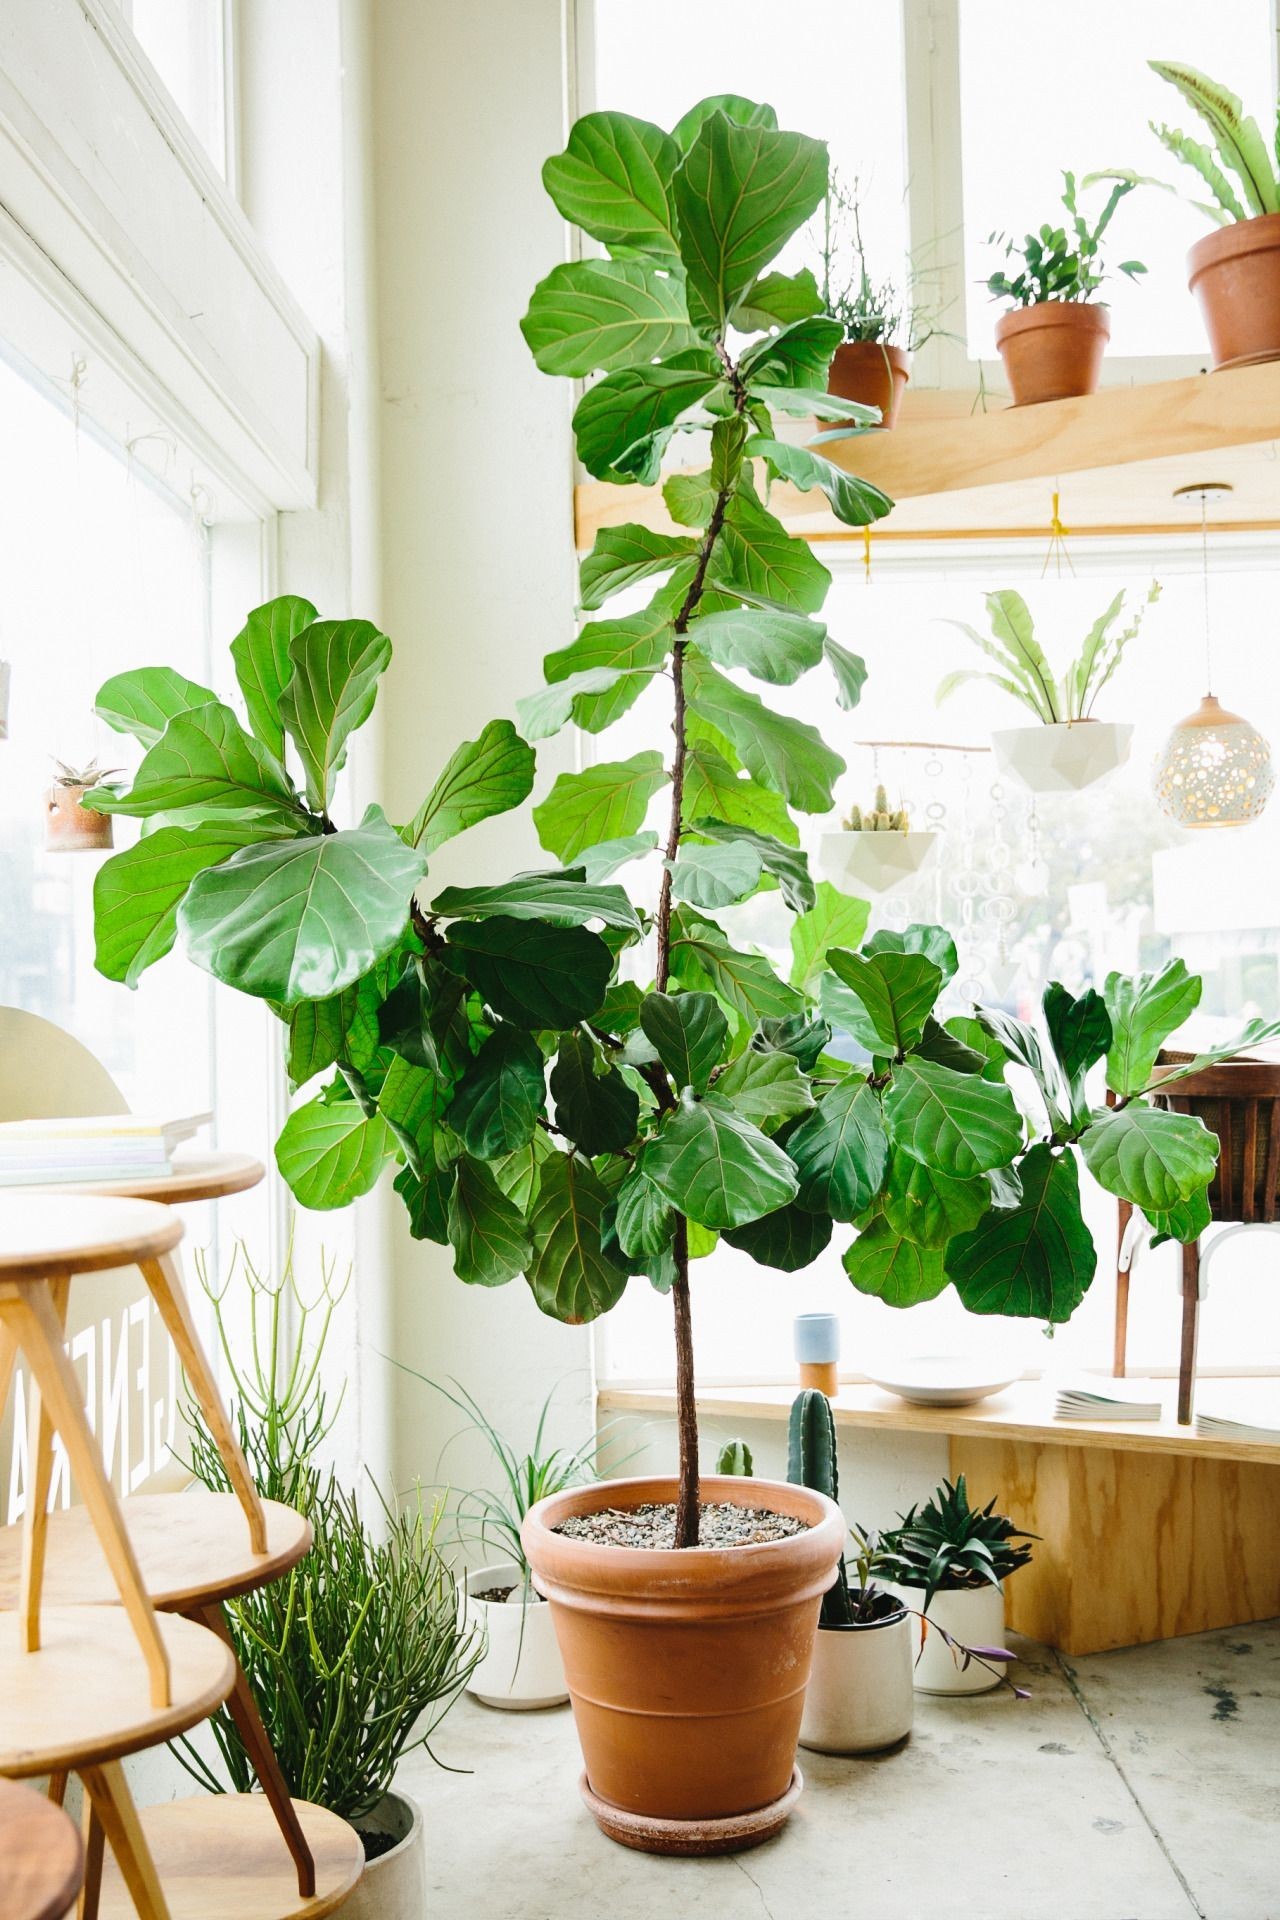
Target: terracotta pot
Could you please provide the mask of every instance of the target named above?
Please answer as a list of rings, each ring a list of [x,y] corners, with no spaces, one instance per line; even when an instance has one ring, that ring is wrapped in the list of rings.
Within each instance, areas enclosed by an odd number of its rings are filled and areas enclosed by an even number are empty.
[[[1269,214],[1217,228],[1195,243],[1188,253],[1189,286],[1198,301],[1207,332],[1215,369],[1280,359],[1280,214]]]
[[[855,341],[845,343],[836,349],[828,379],[828,392],[836,397],[880,409],[882,428],[889,429],[895,425],[902,396],[910,376],[910,355],[901,348],[877,342]]]
[[[1074,302],[1050,301],[1004,313],[997,324],[996,337],[1015,405],[1022,406],[1093,393],[1098,388],[1104,351],[1110,332],[1108,309],[1104,305]]]
[[[835,1503],[804,1487],[726,1476],[703,1476],[701,1499],[779,1511],[808,1521],[807,1531],[788,1539],[729,1549],[644,1550],[596,1545],[553,1532],[571,1514],[675,1500],[677,1485],[673,1478],[637,1478],[570,1489],[538,1503],[525,1518],[522,1541],[538,1587],[550,1602],[586,1767],[584,1798],[610,1837],[645,1850],[707,1852],[753,1844],[778,1829],[794,1798],[795,1754],[822,1593],[831,1585],[844,1542],[845,1522]]]
[[[109,850],[113,845],[112,816],[81,807],[81,797],[89,790],[86,786],[55,783],[45,793],[46,851]]]

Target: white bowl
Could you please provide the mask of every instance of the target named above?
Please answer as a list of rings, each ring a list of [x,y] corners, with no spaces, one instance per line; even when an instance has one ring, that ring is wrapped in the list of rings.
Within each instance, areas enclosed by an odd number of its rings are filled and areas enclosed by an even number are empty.
[[[1019,1377],[1017,1372],[1009,1373],[1007,1362],[999,1364],[961,1356],[921,1355],[895,1362],[891,1374],[869,1374],[872,1383],[917,1405],[960,1406],[976,1403],[1002,1390]]]

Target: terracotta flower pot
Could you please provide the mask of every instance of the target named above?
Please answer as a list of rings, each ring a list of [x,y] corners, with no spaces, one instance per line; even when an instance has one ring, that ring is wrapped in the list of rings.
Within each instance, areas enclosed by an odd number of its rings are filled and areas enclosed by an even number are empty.
[[[584,1797],[606,1834],[641,1850],[695,1853],[736,1850],[769,1837],[785,1819],[795,1796],[795,1754],[822,1593],[832,1584],[846,1526],[835,1503],[803,1487],[737,1477],[705,1476],[701,1499],[782,1512],[807,1521],[807,1531],[783,1540],[726,1549],[649,1550],[608,1546],[566,1537],[552,1530],[573,1514],[675,1500],[673,1478],[628,1479],[571,1489],[538,1503],[525,1518],[522,1540],[537,1585],[550,1603],[585,1761]]]
[[[901,348],[877,342],[851,341],[836,348],[828,379],[828,392],[836,397],[880,409],[882,428],[894,427],[903,392],[910,377],[910,355]]]
[[[1102,305],[1077,302],[1049,301],[1003,313],[996,327],[996,343],[1002,358],[1015,405],[1022,406],[1093,393],[1098,388],[1104,351],[1110,332],[1108,309]]]
[[[89,790],[86,786],[55,783],[45,793],[46,851],[109,850],[113,845],[112,816],[95,810],[83,808],[80,803],[84,793]]]
[[[1217,228],[1195,243],[1188,253],[1189,286],[1198,301],[1207,332],[1215,369],[1280,359],[1280,214],[1269,214]]]

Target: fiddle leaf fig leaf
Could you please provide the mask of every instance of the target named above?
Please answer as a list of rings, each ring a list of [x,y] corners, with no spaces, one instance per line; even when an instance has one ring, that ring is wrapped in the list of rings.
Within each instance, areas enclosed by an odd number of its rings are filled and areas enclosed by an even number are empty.
[[[719,385],[724,372],[710,356],[702,367],[647,365],[621,367],[589,387],[575,410],[572,423],[579,458],[590,474],[622,484],[633,482],[651,486],[659,477],[662,456],[677,423]]]
[[[759,434],[747,443],[747,456],[765,458],[775,473],[804,492],[819,489],[826,495],[836,518],[846,525],[868,526],[890,513],[894,503],[879,488],[846,472],[824,457],[795,444]]]
[[[1068,1097],[1055,1059],[1045,1057],[1035,1030],[1001,1008],[979,1008],[978,1018],[1003,1048],[1008,1060],[1030,1071],[1042,1094],[1051,1125],[1055,1131],[1065,1125],[1065,1108]]]
[[[483,1162],[464,1155],[458,1162],[447,1214],[447,1231],[454,1255],[454,1272],[464,1283],[491,1286],[504,1285],[524,1271],[534,1251],[524,1219]]]
[[[593,919],[638,935],[642,930],[640,918],[622,887],[589,884],[581,867],[564,872],[520,874],[500,885],[471,888],[449,887],[432,902],[431,912],[442,918],[485,918],[496,914],[518,919],[542,919],[584,924]]]
[[[1153,1072],[1152,1081],[1145,1091],[1156,1089],[1161,1091],[1220,1062],[1232,1059],[1251,1049],[1268,1043],[1280,1036],[1280,1021],[1269,1021],[1254,1017],[1229,1041],[1223,1042],[1179,1063],[1161,1067]]]
[[[910,1056],[894,1068],[892,1082],[884,1100],[884,1113],[894,1145],[928,1166],[961,1179],[1008,1165],[1023,1144],[1023,1123],[1009,1088],[976,1074],[960,1073],[931,1061]]]
[[[611,695],[611,701],[605,708],[601,726],[608,724],[634,702],[652,677],[652,672],[629,674],[610,668],[591,668],[516,700],[517,715],[525,738],[531,741],[552,737],[573,719],[580,725],[600,714],[603,695]],[[585,727],[589,731],[602,730],[596,727]]]
[[[932,962],[941,972],[943,985],[949,983],[957,974],[959,963],[955,940],[942,928],[934,925],[914,923],[901,930],[886,928],[878,930],[864,945],[864,952],[869,955],[886,954],[921,954]]]
[[[652,797],[669,782],[660,752],[646,749],[626,761],[596,764],[579,773],[560,774],[546,797],[532,812],[542,847],[564,861],[571,861],[584,849],[605,840],[634,833],[642,827]]]
[[[800,317],[747,349],[739,359],[739,375],[744,381],[760,377],[779,384],[808,387],[826,382],[832,357],[844,339],[844,329],[840,321],[819,313]],[[764,448],[748,444],[747,455],[765,453]]]
[[[672,898],[705,909],[716,910],[740,901],[756,891],[762,878],[763,864],[759,851],[744,842],[739,841],[718,845],[685,844],[677,860],[669,863],[672,877]]]
[[[317,621],[292,638],[288,650],[295,669],[278,702],[279,716],[297,748],[305,771],[307,799],[314,811],[325,814],[332,799],[337,775],[345,762],[347,740],[369,717],[376,698],[377,682],[391,659],[391,641],[371,623],[363,620]]]
[[[456,1175],[454,1167],[419,1175],[407,1163],[398,1174],[393,1184],[406,1209],[411,1237],[417,1240],[430,1240],[442,1246],[449,1244],[448,1225],[448,1210]]]
[[[507,719],[490,722],[476,741],[466,742],[453,754],[409,825],[403,831],[403,837],[426,856],[474,824],[519,805],[533,790],[535,754]]]
[[[823,654],[836,680],[837,704],[843,711],[851,711],[859,705],[863,687],[868,676],[868,671],[864,660],[829,638],[824,643]]]
[[[615,1231],[619,1247],[629,1259],[651,1260],[661,1255],[671,1243],[675,1227],[676,1212],[642,1171],[633,1166],[618,1188],[616,1204]]]
[[[1083,1112],[1085,1078],[1090,1068],[1107,1053],[1112,1041],[1111,1021],[1103,997],[1091,988],[1076,999],[1059,983],[1052,982],[1043,995],[1043,1011],[1052,1046],[1068,1088],[1073,1118],[1079,1118]]]
[[[778,792],[797,810],[813,813],[828,812],[833,805],[833,783],[845,769],[845,761],[827,746],[815,728],[790,716],[775,713],[753,693],[731,681],[690,650],[685,659],[685,695],[692,710],[727,736],[752,778]]]
[[[562,1035],[556,1062],[550,1074],[550,1090],[555,1103],[556,1125],[588,1156],[621,1152],[633,1144],[639,1119],[639,1098],[620,1073],[611,1068],[600,1070],[596,1049],[586,1035],[578,1031]]]
[[[810,1085],[793,1053],[781,1050],[760,1051],[749,1049],[734,1060],[716,1082],[716,1092],[730,1102],[738,1113],[763,1129],[812,1110],[815,1104]]]
[[[370,807],[360,827],[339,833],[246,846],[227,860],[196,875],[177,912],[189,957],[216,978],[242,991],[289,1006],[302,998],[325,999],[352,983],[395,947],[405,932],[413,889],[425,868],[424,856],[404,844],[376,807]]]
[[[814,1108],[787,1137],[787,1150],[799,1175],[799,1205],[847,1222],[856,1219],[874,1199],[883,1182],[888,1159],[888,1143],[879,1096],[864,1078],[854,1073],[825,1094]]]
[[[792,537],[772,514],[745,492],[736,492],[727,510],[721,540],[717,542],[708,571],[710,584],[750,602],[758,602],[785,611],[812,615],[821,609],[832,577],[804,540]]]
[[[158,743],[171,719],[217,702],[217,695],[166,666],[130,670],[110,678],[101,686],[94,704],[94,713],[118,732],[130,734],[147,749]]]
[[[784,1017],[801,1012],[801,996],[779,979],[768,960],[760,955],[743,953],[733,948],[719,927],[678,909],[672,916],[672,972],[681,985],[697,987],[709,984],[721,1002],[752,1021],[768,1017]]]
[[[135,845],[116,854],[100,867],[94,881],[95,964],[99,973],[135,988],[143,971],[170,951],[177,934],[177,910],[196,875],[227,860],[243,846],[271,835],[271,828],[226,816],[225,823],[213,821],[192,828],[164,827],[142,837]]]
[[[698,1094],[705,1091],[713,1069],[723,1061],[728,1041],[728,1024],[714,995],[697,991],[674,994],[652,992],[644,997],[639,1014],[640,1024],[677,1088],[692,1087]]]
[[[823,300],[812,271],[806,267],[795,274],[770,273],[757,280],[742,296],[730,317],[732,325],[741,332],[753,332],[778,326],[787,327],[799,320],[823,313]]]
[[[738,125],[777,128],[777,120],[775,110],[766,103],[758,103],[740,95],[728,93],[707,97],[692,108],[679,120],[673,130],[672,136],[682,154],[688,153],[708,119],[717,114]]]
[[[712,333],[722,332],[732,308],[763,268],[815,210],[828,188],[828,158],[825,143],[757,123],[741,125],[718,110],[705,118],[686,150],[672,187],[687,283],[689,311],[694,323]]]
[[[709,817],[765,835],[793,848],[798,845],[798,830],[781,795],[758,784],[748,775],[741,775],[722,754],[705,742],[695,740],[687,749],[682,806],[682,823],[688,831],[695,831],[694,822]]]
[[[716,1231],[743,1225],[793,1200],[798,1185],[795,1167],[779,1147],[714,1093],[699,1100],[686,1092],[678,1109],[666,1116],[657,1134],[643,1149],[639,1160],[645,1174],[672,1205],[696,1223]]]
[[[786,845],[771,835],[758,832],[749,827],[711,818],[699,818],[693,824],[693,831],[701,836],[726,844],[739,844],[753,851],[758,856],[762,869],[777,879],[785,902],[794,913],[803,914],[814,906],[816,897],[814,884],[810,876],[807,855],[799,849]],[[682,861],[691,850],[686,846]]]
[[[392,1151],[393,1139],[382,1117],[368,1117],[357,1102],[346,1098],[329,1101],[322,1095],[295,1109],[288,1118],[274,1148],[277,1167],[299,1204],[313,1210],[334,1210],[371,1191]]]
[[[736,1229],[726,1230],[722,1236],[725,1243],[747,1253],[757,1263],[783,1272],[795,1272],[807,1268],[825,1249],[831,1238],[832,1223],[829,1217],[810,1212],[793,1203]]]
[[[601,842],[582,850],[577,857],[589,885],[600,885],[623,867],[655,850],[658,842],[656,831],[649,830]]]
[[[903,1153],[892,1153],[882,1198],[883,1218],[895,1232],[923,1247],[942,1248],[954,1236],[972,1229],[991,1207],[991,1188],[982,1175],[959,1180]]]
[[[804,615],[777,610],[740,607],[699,616],[690,631],[701,653],[721,667],[743,669],[772,684],[791,685],[822,660],[827,628]]]
[[[598,934],[582,927],[564,927],[500,915],[477,921],[455,921],[448,929],[445,948],[438,955],[441,964],[472,985],[503,1019],[528,1030],[565,1029],[596,1012],[603,999],[613,967],[613,955]]]
[[[673,620],[677,609],[668,588],[661,588],[648,607],[633,615],[587,623],[570,645],[546,655],[542,664],[547,682],[555,685],[595,669],[612,669],[621,673],[660,668],[665,663],[673,642]]]
[[[572,127],[565,152],[547,160],[542,171],[543,184],[560,213],[616,255],[637,253],[672,266],[679,261],[669,189],[671,180],[680,162],[681,150],[674,138],[652,123],[623,113],[598,111],[579,118]]]
[[[678,277],[659,273],[645,263],[609,260],[588,260],[559,264],[537,285],[520,328],[537,364],[544,373],[574,377],[650,362],[700,343],[685,307],[684,288]]]
[[[858,947],[864,938],[870,914],[869,902],[841,892],[829,882],[821,881],[816,886],[814,905],[793,922],[791,932],[792,964],[791,983],[805,993],[812,993],[826,967],[826,956],[832,948],[853,949]]]
[[[1202,987],[1201,977],[1189,973],[1182,959],[1174,959],[1156,974],[1144,973],[1131,977],[1112,972],[1105,981],[1104,998],[1112,1029],[1112,1042],[1107,1054],[1107,1086],[1124,1097],[1141,1091],[1148,1085],[1160,1049],[1173,1032],[1182,1025],[1199,1004]]]
[[[488,1161],[516,1151],[531,1140],[545,1102],[545,1066],[542,1054],[530,1035],[503,1023],[485,1041],[458,1084],[449,1107],[449,1123],[468,1153],[479,1160]]]
[[[602,1219],[609,1202],[609,1192],[588,1162],[573,1154],[555,1153],[543,1164],[537,1200],[527,1223],[535,1252],[525,1273],[539,1308],[548,1315],[573,1325],[587,1322],[612,1308],[623,1295],[629,1276],[626,1269],[602,1244]]]
[[[391,1063],[377,1097],[377,1110],[387,1123],[414,1171],[422,1176],[452,1161],[457,1151],[445,1133],[443,1124],[446,1108],[452,1120],[453,1083],[435,1071],[413,1064],[398,1056]]]
[[[987,1054],[977,1046],[971,1045],[930,1016],[926,1021],[923,1032],[913,1051],[921,1058],[929,1059],[962,1073],[982,1073],[988,1065]]]
[[[941,969],[921,953],[885,951],[872,953],[867,957],[838,948],[829,949],[826,962],[836,977],[856,995],[866,1010],[880,1051],[900,1055],[919,1041],[943,983]]]
[[[941,1249],[923,1245],[901,1235],[884,1216],[877,1216],[858,1236],[843,1256],[844,1269],[856,1289],[883,1300],[890,1307],[907,1308],[937,1297],[949,1283]]]
[[[230,647],[236,674],[254,735],[280,760],[284,759],[285,731],[280,709],[280,699],[296,668],[289,649],[294,638],[318,620],[318,612],[310,602],[296,595],[279,596],[249,613],[245,626]]]
[[[582,561],[580,569],[580,598],[583,609],[596,610],[608,599],[647,578],[670,572],[697,552],[697,542],[689,536],[673,536],[650,530],[642,525],[628,523],[620,526],[600,528],[591,550]]]
[[[1147,1218],[1152,1229],[1152,1247],[1170,1239],[1185,1243],[1197,1240],[1213,1221],[1207,1189],[1194,1194],[1187,1200],[1178,1202],[1170,1209],[1149,1211]]]
[[[1207,1187],[1217,1166],[1219,1142],[1198,1116],[1169,1112],[1136,1103],[1113,1111],[1101,1111],[1079,1139],[1088,1170],[1106,1190],[1146,1211],[1169,1211]]]
[[[1096,1265],[1095,1243],[1080,1213],[1078,1171],[1072,1153],[1057,1154],[1043,1142],[1031,1148],[1019,1162],[1023,1194],[1016,1206],[991,1210],[974,1229],[950,1242],[946,1256],[947,1271],[966,1309],[972,1313],[999,1314],[1058,1323],[1068,1320],[1093,1281]]]
[[[191,809],[191,823],[228,813],[270,820],[280,835],[310,833],[315,826],[300,804],[280,766],[261,743],[246,732],[231,709],[217,701],[173,716],[158,741],[147,750],[128,791],[119,793],[104,788],[94,789],[93,804],[100,811],[142,817]]]

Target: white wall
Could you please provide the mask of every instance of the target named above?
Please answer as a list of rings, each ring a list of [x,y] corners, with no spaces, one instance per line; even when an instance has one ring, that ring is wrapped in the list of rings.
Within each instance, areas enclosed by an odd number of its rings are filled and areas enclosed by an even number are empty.
[[[375,0],[373,51],[374,194],[381,382],[380,433],[382,613],[396,649],[384,698],[384,785],[391,814],[410,815],[451,750],[541,682],[540,657],[573,635],[575,591],[571,517],[571,388],[537,374],[517,326],[534,284],[563,255],[566,231],[540,186],[540,165],[566,137],[561,0],[493,0],[483,7]],[[580,1440],[591,1418],[588,1336],[540,1314],[523,1280],[493,1291],[462,1286],[453,1276],[447,1250],[410,1241],[398,1199],[387,1192],[396,1355],[425,1374],[462,1380],[516,1443],[527,1445],[536,1408],[559,1379],[557,1436]],[[440,1449],[460,1424],[452,1410],[414,1381],[389,1377],[398,1482],[436,1478]],[[435,857],[430,883],[490,877],[544,862],[525,811],[476,829]],[[483,1478],[484,1453],[466,1444],[450,1451],[443,1466],[455,1485]],[[539,749],[539,792],[568,763],[568,747]]]

